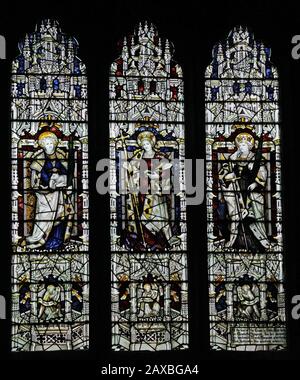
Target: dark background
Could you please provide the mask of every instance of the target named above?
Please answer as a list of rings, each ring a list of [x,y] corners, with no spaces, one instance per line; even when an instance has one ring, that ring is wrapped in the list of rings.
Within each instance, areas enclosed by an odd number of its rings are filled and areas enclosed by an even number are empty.
[[[47,3],[9,4],[0,16],[0,34],[5,36],[7,45],[7,59],[0,62],[0,152],[1,174],[0,181],[1,217],[0,240],[0,294],[5,296],[7,301],[7,320],[0,320],[0,359],[11,361],[8,365],[21,373],[27,372],[23,364],[12,363],[11,360],[62,360],[78,360],[62,366],[60,370],[71,376],[84,371],[88,368],[99,375],[101,365],[137,365],[140,369],[146,364],[196,364],[203,360],[236,359],[276,359],[298,359],[300,351],[300,321],[291,320],[291,297],[300,293],[299,224],[299,151],[300,135],[299,110],[300,62],[291,58],[292,37],[300,33],[300,13],[294,3],[286,1],[280,4],[273,1],[224,1],[220,4],[214,1],[201,2],[183,1],[179,5],[174,1],[116,1],[92,2],[84,1],[80,5],[74,2]],[[190,350],[182,352],[169,352],[147,353],[140,352],[120,353],[110,351],[110,300],[109,197],[97,195],[95,183],[97,178],[96,164],[99,159],[108,157],[108,75],[109,65],[118,55],[117,44],[126,34],[131,33],[138,22],[146,20],[153,22],[157,27],[160,35],[169,38],[175,45],[175,59],[183,66],[185,85],[186,158],[205,158],[204,70],[211,60],[212,46],[224,38],[235,25],[246,25],[254,33],[256,40],[261,40],[272,49],[272,60],[279,70],[281,94],[282,146],[284,205],[284,220],[286,287],[288,326],[288,350],[284,352],[248,353],[209,351],[206,239],[206,205],[188,207],[189,288],[190,314]],[[90,350],[85,352],[10,353],[10,261],[11,257],[10,238],[10,93],[9,81],[11,61],[18,55],[17,43],[26,33],[34,30],[35,24],[43,18],[54,18],[58,20],[63,31],[77,38],[80,46],[79,57],[87,64],[89,87],[90,180],[91,207],[90,236],[91,243],[90,262],[91,285],[90,290]]]

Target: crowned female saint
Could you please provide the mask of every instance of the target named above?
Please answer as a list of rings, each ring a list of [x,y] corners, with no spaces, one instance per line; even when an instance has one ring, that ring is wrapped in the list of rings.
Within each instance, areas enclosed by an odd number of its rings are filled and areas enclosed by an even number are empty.
[[[171,228],[169,211],[170,197],[169,195],[172,188],[170,169],[172,165],[165,154],[156,149],[156,138],[153,132],[148,129],[139,133],[137,137],[137,141],[139,148],[134,154],[132,158],[123,165],[127,170],[129,187],[140,189],[135,193],[131,191],[128,195],[126,204],[127,222],[126,230],[123,233],[123,244],[130,248],[142,250],[148,249],[153,250],[164,250],[173,246],[179,245],[181,242],[180,238],[174,235]]]

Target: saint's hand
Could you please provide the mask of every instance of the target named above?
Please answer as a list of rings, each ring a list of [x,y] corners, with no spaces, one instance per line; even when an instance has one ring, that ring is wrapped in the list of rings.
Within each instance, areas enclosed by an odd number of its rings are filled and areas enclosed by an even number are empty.
[[[230,173],[229,173],[225,175],[224,179],[227,181],[233,181],[237,180],[237,178],[234,172]]]
[[[124,161],[122,165],[124,169],[129,170],[127,171],[132,171],[132,167],[130,163],[131,162],[125,161]]]
[[[252,184],[248,186],[248,190],[251,191],[252,191],[258,186],[256,182],[252,183]]]
[[[54,172],[51,176],[51,180],[56,181],[58,180],[59,176],[59,174],[55,172],[55,174]]]
[[[56,186],[58,178],[59,175],[56,173],[52,174],[52,175],[50,179],[49,184],[50,189],[55,190],[56,188]]]

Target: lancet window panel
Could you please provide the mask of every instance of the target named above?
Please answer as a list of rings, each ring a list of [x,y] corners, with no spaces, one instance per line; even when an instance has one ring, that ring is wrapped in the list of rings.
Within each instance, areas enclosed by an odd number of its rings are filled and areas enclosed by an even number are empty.
[[[78,43],[75,38],[64,35],[56,21],[45,20],[37,25],[35,31],[26,35],[19,45],[19,54],[12,64],[11,91],[11,133],[12,191],[11,195],[12,207],[12,351],[42,351],[87,349],[89,342],[89,197],[88,166],[87,83],[85,64],[77,57]]]
[[[236,27],[231,31],[226,39],[214,46],[212,53],[212,62],[207,68],[205,75],[206,117],[206,187],[207,217],[210,335],[210,342],[213,350],[257,351],[280,350],[286,349],[286,326],[285,303],[284,250],[282,232],[282,202],[280,136],[281,125],[279,111],[279,81],[277,69],[271,61],[271,50],[262,43],[255,40],[253,34],[244,27]]]
[[[184,160],[184,93],[182,68],[173,60],[174,48],[169,41],[160,37],[155,27],[144,22],[136,30],[122,41],[120,55],[111,66],[109,83],[110,89],[110,137],[111,243],[112,309],[112,349],[118,351],[138,351],[179,350],[188,348],[188,305],[186,219],[185,183]],[[137,186],[146,187],[146,192]],[[138,189],[135,193],[132,188]],[[178,180],[175,184],[174,177]]]

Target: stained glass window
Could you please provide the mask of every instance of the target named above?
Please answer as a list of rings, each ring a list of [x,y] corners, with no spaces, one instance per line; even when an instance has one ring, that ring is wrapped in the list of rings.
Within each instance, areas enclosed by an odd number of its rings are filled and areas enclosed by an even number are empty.
[[[184,175],[184,118],[182,69],[173,59],[173,46],[168,40],[160,38],[154,26],[146,23],[139,25],[136,31],[121,42],[120,56],[111,64],[110,77],[110,131],[111,249],[112,303],[112,349],[118,351],[137,351],[180,350],[188,347],[187,262],[185,180]],[[174,184],[174,173],[177,173],[178,185]]]
[[[271,61],[271,50],[262,43],[255,40],[253,34],[243,27],[236,27],[227,38],[213,48],[212,61],[206,71],[206,131],[207,215],[209,290],[210,341],[213,350],[258,351],[269,350],[283,350],[286,346],[286,335],[282,227],[280,135],[278,72]]]
[[[12,66],[11,94],[12,98],[11,113],[12,144],[11,146],[12,174],[12,351],[41,351],[86,349],[88,345],[88,253],[89,245],[88,148],[87,111],[87,82],[85,66],[77,56],[78,45],[77,41],[61,32],[57,22],[46,20],[37,25],[35,32],[26,35],[19,45],[19,54]]]

